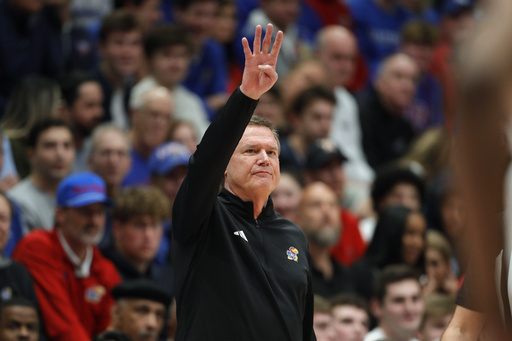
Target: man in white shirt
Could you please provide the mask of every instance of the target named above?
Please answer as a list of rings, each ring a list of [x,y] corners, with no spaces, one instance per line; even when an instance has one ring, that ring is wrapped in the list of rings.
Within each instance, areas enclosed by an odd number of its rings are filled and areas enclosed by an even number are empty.
[[[320,30],[316,37],[315,55],[327,69],[331,79],[331,84],[336,97],[336,104],[330,136],[337,145],[347,157],[348,161],[343,165],[348,181],[347,194],[352,196],[350,208],[354,209],[358,202],[367,196],[369,185],[373,179],[373,171],[366,161],[362,147],[362,138],[357,104],[353,96],[344,88],[354,75],[356,57],[358,53],[357,43],[352,33],[348,30],[340,26],[330,26]]]
[[[374,288],[375,292],[371,304],[371,308],[374,315],[378,320],[378,326],[367,334],[364,341],[375,341],[385,339],[391,339],[397,341],[416,341],[415,335],[419,327],[424,310],[424,301],[419,280],[419,276],[415,270],[406,265],[392,265],[383,269],[374,282]]]

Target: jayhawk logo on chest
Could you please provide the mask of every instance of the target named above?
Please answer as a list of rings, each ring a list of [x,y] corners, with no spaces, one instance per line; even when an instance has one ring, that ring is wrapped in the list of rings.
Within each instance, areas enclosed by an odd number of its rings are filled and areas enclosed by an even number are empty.
[[[287,258],[290,260],[294,260],[292,261],[298,262],[298,256],[299,252],[295,247],[291,246],[286,252],[287,254]]]

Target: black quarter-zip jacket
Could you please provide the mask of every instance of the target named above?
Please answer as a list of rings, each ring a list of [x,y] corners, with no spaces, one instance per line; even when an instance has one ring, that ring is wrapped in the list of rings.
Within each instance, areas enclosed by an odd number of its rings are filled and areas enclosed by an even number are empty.
[[[178,328],[176,336],[177,341],[213,340],[226,341],[252,340],[257,341],[285,341],[316,340],[313,330],[313,293],[311,285],[310,258],[307,242],[303,232],[292,222],[279,216],[274,210],[270,199],[258,218],[254,219],[253,202],[246,202],[224,189],[218,195],[218,189],[229,161],[249,121],[257,102],[247,97],[237,89],[209,127],[197,149],[190,159],[188,173],[178,193],[173,210],[172,262],[175,273],[175,286],[177,301]]]

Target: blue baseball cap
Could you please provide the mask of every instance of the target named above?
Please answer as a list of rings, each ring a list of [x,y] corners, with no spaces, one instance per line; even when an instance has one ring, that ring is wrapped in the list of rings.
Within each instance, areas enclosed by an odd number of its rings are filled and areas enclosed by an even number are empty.
[[[166,174],[170,172],[179,166],[188,166],[189,160],[191,153],[185,146],[178,142],[172,141],[163,144],[156,148],[156,149],[151,156],[149,162],[149,170],[151,174],[157,174],[162,175]]]
[[[62,180],[57,190],[57,206],[62,207],[80,207],[96,203],[102,203],[109,204],[110,202],[106,194],[105,182],[102,178],[95,174],[90,172],[83,172],[71,175]]]
[[[465,10],[469,10],[473,8],[473,1],[471,0],[447,0],[444,5],[443,4],[442,11],[443,15],[448,16],[453,16],[458,14]]]

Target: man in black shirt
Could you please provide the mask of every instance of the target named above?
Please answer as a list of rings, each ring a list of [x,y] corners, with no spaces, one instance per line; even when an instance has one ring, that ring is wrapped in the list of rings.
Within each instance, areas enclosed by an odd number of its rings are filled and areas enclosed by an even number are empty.
[[[267,120],[257,117],[251,117],[259,97],[274,85],[278,76],[274,69],[284,33],[279,32],[269,54],[273,27],[269,23],[262,45],[261,40],[262,27],[257,25],[254,43],[254,53],[250,50],[247,39],[242,40],[246,60],[242,83],[209,127],[190,160],[188,173],[177,195],[172,216],[173,224],[172,258],[174,267],[178,325],[176,341],[214,340],[295,341],[316,339],[312,328],[313,304],[308,246],[304,234],[295,224],[281,217],[275,212],[269,195],[279,182],[279,141]],[[223,180],[225,185],[219,195],[218,189]]]

